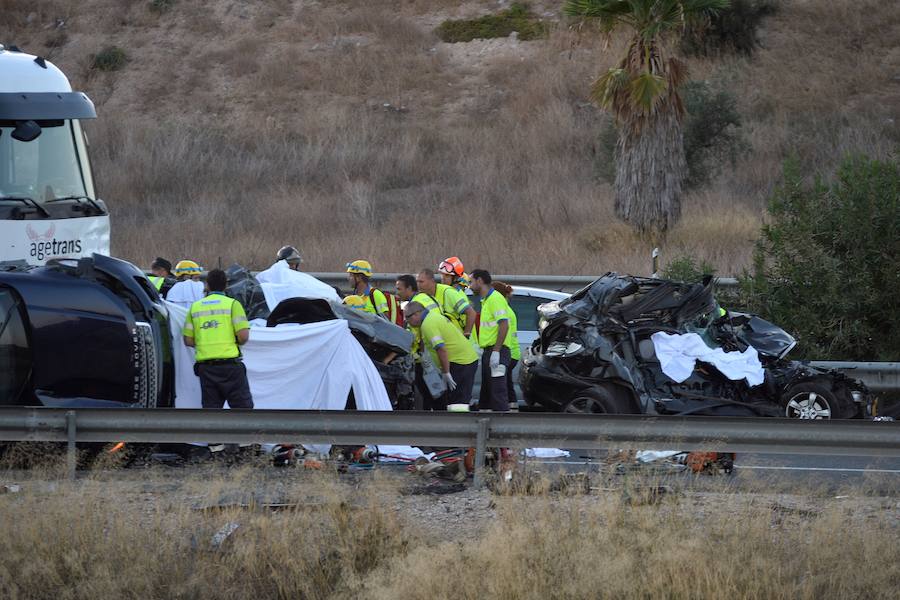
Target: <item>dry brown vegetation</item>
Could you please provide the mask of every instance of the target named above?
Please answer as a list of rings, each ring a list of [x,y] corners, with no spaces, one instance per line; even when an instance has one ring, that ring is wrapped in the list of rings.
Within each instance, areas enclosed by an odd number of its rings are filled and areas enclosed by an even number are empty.
[[[94,470],[73,484],[47,478],[51,472],[18,473],[21,492],[0,495],[0,596],[11,599],[176,598],[406,598],[410,599],[493,598],[539,599],[554,598],[893,598],[900,583],[897,498],[870,496],[860,489],[837,498],[794,490],[792,495],[728,490],[674,494],[655,504],[617,485],[586,494],[494,495],[486,492],[440,497],[401,497],[397,490],[409,477],[376,472],[357,478],[249,465],[229,471],[198,467],[183,471],[136,471]],[[231,523],[239,526],[218,545],[213,537]],[[278,512],[264,506],[271,501],[292,505]]]
[[[113,251],[144,266],[156,255],[266,266],[282,243],[300,246],[309,270],[334,271],[353,258],[368,257],[379,271],[409,270],[453,254],[501,273],[599,273],[609,269],[647,273],[652,240],[642,239],[614,217],[612,189],[600,176],[599,132],[608,117],[586,101],[589,81],[616,59],[620,46],[557,26],[546,41],[520,42],[503,39],[444,45],[432,31],[445,18],[474,16],[497,8],[497,3],[479,0],[389,2],[289,0],[194,2],[175,0],[166,12],[151,11],[148,3],[113,0],[4,0],[0,39],[50,57],[96,102],[101,118],[88,127],[100,191],[113,210]],[[690,60],[693,77],[725,81],[739,101],[747,150],[712,183],[688,194],[681,222],[662,243],[664,257],[690,253],[728,275],[745,267],[784,158],[794,152],[808,170],[829,173],[846,153],[861,152],[883,157],[896,150],[900,136],[900,14],[890,2],[784,0],[778,13],[764,22],[761,47],[753,56]],[[111,44],[126,50],[130,62],[118,72],[91,71],[90,55]],[[558,2],[531,2],[537,14],[557,20]]]

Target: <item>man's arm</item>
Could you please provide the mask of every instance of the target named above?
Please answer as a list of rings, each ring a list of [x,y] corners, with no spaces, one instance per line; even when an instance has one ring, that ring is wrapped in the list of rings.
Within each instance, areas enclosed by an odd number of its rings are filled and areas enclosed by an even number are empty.
[[[450,364],[448,356],[446,349],[443,344],[434,348],[438,356],[441,368],[442,373],[449,373],[450,369]]]
[[[504,347],[506,339],[509,329],[509,324],[508,319],[504,318],[498,322],[498,329],[497,340],[493,348],[493,351],[498,352]]]
[[[464,313],[466,317],[464,329],[464,333],[467,338],[470,337],[472,331],[474,327],[477,320],[477,313],[471,305],[468,305]]]
[[[242,305],[238,301],[233,301],[231,311],[232,309],[232,325],[235,331],[235,338],[238,345],[243,345],[248,341],[250,330],[248,320]]]
[[[184,335],[183,339],[185,346],[190,347],[195,347],[195,341],[193,337]]]

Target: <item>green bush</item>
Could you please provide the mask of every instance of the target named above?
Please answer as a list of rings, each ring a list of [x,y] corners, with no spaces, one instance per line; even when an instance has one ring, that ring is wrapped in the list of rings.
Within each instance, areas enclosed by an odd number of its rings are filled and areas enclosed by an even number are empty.
[[[666,265],[662,272],[662,278],[677,281],[689,283],[700,283],[705,275],[714,275],[715,271],[713,266],[704,260],[698,261],[689,256],[678,256]]]
[[[764,226],[757,247],[753,272],[742,277],[742,294],[747,307],[798,335],[800,354],[810,358],[841,360],[900,360],[900,312],[897,308],[897,295],[900,285],[900,160],[879,161],[863,157],[852,157],[845,160],[831,184],[819,180],[805,185],[796,160],[789,161],[785,168],[785,182],[775,193],[769,203],[770,223]]]
[[[534,15],[526,4],[520,3],[513,3],[509,8],[493,15],[487,15],[473,19],[446,20],[436,28],[435,33],[442,41],[450,43],[467,42],[476,39],[484,39],[506,37],[516,31],[520,40],[532,40],[541,38],[547,35],[548,26]]]
[[[737,101],[733,94],[723,87],[713,85],[706,81],[689,81],[681,89],[682,98],[687,112],[683,129],[685,156],[688,167],[688,177],[686,182],[689,187],[697,187],[707,182],[718,173],[726,162],[734,163],[741,146],[741,140],[738,132],[741,125],[741,119],[737,109]]]
[[[722,86],[705,81],[692,81],[683,85],[680,91],[687,114],[683,124],[683,139],[688,172],[685,184],[689,187],[699,187],[706,183],[719,172],[726,163],[734,163],[743,145],[740,134],[741,120],[735,96]],[[615,156],[617,133],[614,123],[610,122],[600,133],[597,170],[600,176],[610,182],[615,180]]]
[[[709,19],[709,22],[695,23],[688,26],[682,38],[681,45],[683,52],[690,55],[713,55],[725,52],[731,52],[747,55],[751,54],[758,45],[758,29],[764,17],[774,14],[779,4],[774,0],[731,0],[730,6]]]
[[[92,57],[91,69],[110,72],[121,69],[129,60],[127,55],[122,48],[115,46],[108,46]]]

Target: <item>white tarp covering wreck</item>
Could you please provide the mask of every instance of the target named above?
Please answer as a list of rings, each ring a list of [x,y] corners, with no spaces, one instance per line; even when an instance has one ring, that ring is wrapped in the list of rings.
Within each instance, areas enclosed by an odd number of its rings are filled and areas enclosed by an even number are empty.
[[[285,324],[274,327],[252,327],[249,341],[242,349],[255,409],[306,409],[343,410],[352,386],[358,410],[391,410],[391,405],[378,371],[350,330],[346,320],[336,319],[306,325]],[[168,304],[176,367],[176,408],[201,408],[200,380],[193,374],[194,350],[185,346],[180,336],[187,310],[176,305]]]

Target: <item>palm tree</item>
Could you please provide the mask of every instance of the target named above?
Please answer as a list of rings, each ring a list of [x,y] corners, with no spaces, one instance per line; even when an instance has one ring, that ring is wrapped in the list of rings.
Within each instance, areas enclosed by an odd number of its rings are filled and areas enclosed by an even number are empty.
[[[596,23],[605,35],[621,28],[628,28],[633,32],[626,53],[615,67],[600,76],[591,86],[591,99],[615,116],[619,132],[616,154],[615,201],[616,215],[643,232],[665,232],[680,216],[682,184],[686,171],[681,125],[684,109],[678,90],[687,75],[685,64],[672,55],[672,44],[689,21],[706,18],[729,5],[728,0],[566,0],[563,11],[566,15],[578,18],[583,23]]]

